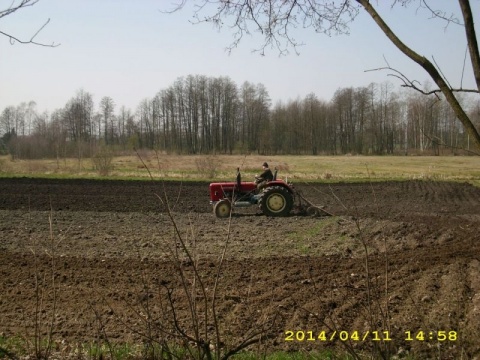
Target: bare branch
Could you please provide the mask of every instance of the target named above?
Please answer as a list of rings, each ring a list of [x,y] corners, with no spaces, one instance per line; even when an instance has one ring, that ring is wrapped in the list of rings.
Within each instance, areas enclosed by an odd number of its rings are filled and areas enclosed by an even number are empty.
[[[475,29],[473,16],[469,1],[463,0],[459,0],[460,5],[465,23],[465,27],[466,37],[468,45],[471,61],[472,66],[477,87],[480,91],[480,54]]]
[[[425,95],[434,95],[442,93],[442,89],[437,89],[429,91],[425,91],[417,86],[416,83],[419,84],[418,80],[411,80],[407,78],[408,77],[398,70],[388,66],[385,67],[382,67],[373,69],[365,70],[364,72],[380,71],[385,70],[394,72],[394,74],[389,74],[386,76],[391,76],[399,79],[403,83],[401,87],[411,88]],[[450,91],[454,92],[475,93],[480,93],[480,91],[476,89],[452,88],[450,88]]]
[[[13,0],[9,8],[8,8],[4,10],[0,10],[0,18],[7,16],[13,13],[22,8],[23,8],[35,5],[39,0],[22,0],[18,5],[14,6],[15,1]]]
[[[435,10],[431,7],[427,1],[428,0],[422,0],[421,3],[427,9],[431,12],[432,18],[438,18],[446,21],[447,23],[446,27],[445,28],[451,23],[455,24],[456,25],[464,26],[454,14],[447,15],[447,13],[443,11],[439,10]]]
[[[444,80],[447,84],[450,89],[452,89],[452,87],[448,79],[444,74],[440,67],[436,61],[434,56],[432,56],[432,59],[435,65],[438,70],[439,74],[440,73]]]
[[[172,10],[160,10],[161,13],[168,14],[172,14],[178,11],[182,10],[187,2],[187,0],[181,0],[180,3],[176,4],[174,4],[174,6]]]
[[[450,145],[449,145],[442,141],[442,139],[436,136],[430,136],[424,132],[422,131],[423,136],[427,137],[426,138],[432,142],[436,142],[439,146],[443,146],[447,148],[453,148],[451,149],[461,150],[466,152],[470,154],[480,156],[480,152],[472,151],[468,149],[461,147]]]
[[[15,36],[3,31],[0,31],[0,35],[7,37],[12,45],[16,42],[23,44],[31,44],[46,47],[56,47],[61,44],[55,44],[53,41],[52,44],[48,44],[36,41],[35,39],[39,33],[43,30],[50,21],[50,19],[48,19],[34,34],[29,40],[22,40]],[[13,1],[9,8],[4,10],[0,10],[0,18],[10,15],[15,12],[23,8],[35,5],[39,0],[22,0],[18,5],[14,6],[15,1]]]
[[[194,12],[195,24],[208,22],[219,28],[226,26],[233,30],[233,42],[226,48],[230,51],[237,46],[245,34],[250,34],[252,29],[262,34],[263,38],[262,44],[252,51],[264,55],[267,48],[276,49],[280,55],[287,55],[292,48],[298,55],[298,47],[305,45],[298,41],[291,35],[296,28],[312,28],[316,33],[335,34],[348,34],[348,25],[359,13],[358,7],[354,6],[351,1],[344,0],[339,4],[332,2],[321,2],[310,0],[277,1],[273,0],[261,1],[242,0],[230,1],[219,1],[201,0]],[[181,10],[184,6],[187,0],[182,0],[176,7],[174,11]],[[215,11],[205,15],[208,5],[215,5]]]

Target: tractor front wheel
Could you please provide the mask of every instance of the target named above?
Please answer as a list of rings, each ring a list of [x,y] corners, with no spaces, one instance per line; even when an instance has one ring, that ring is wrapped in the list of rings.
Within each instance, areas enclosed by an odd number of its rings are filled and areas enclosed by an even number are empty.
[[[231,209],[231,204],[230,200],[226,199],[222,199],[215,204],[214,208],[214,212],[217,218],[226,218],[230,217]]]
[[[263,213],[268,216],[287,216],[291,212],[293,205],[293,197],[291,193],[286,189],[282,187],[272,187],[270,188],[266,188],[262,196],[260,206]]]

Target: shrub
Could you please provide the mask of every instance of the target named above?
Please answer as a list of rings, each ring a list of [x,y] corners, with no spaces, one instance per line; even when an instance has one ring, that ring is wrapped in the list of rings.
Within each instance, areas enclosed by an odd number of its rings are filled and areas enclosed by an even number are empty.
[[[113,163],[112,165],[114,155],[112,150],[105,147],[102,147],[93,155],[92,160],[95,170],[102,176],[108,176],[111,170],[113,170]]]
[[[195,163],[198,174],[199,173],[204,177],[211,179],[215,178],[218,170],[218,161],[216,157],[214,156],[205,156],[207,157],[202,157],[195,159]]]

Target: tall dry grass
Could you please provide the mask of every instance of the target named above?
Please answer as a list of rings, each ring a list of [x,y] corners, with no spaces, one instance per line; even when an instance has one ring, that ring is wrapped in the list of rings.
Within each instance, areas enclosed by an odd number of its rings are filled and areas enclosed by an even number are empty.
[[[243,180],[254,180],[254,175],[261,172],[263,162],[267,161],[272,169],[277,168],[280,179],[287,177],[294,181],[308,181],[331,182],[346,181],[350,182],[390,180],[415,180],[466,181],[480,186],[480,157],[470,156],[307,156],[214,155],[168,155],[143,150],[141,155],[144,160],[144,165],[139,161],[136,154],[131,154],[113,157],[108,165],[108,175],[113,178],[150,178],[146,167],[155,171],[151,172],[155,178],[178,180],[234,180],[236,173],[236,169],[240,168]],[[78,159],[63,159],[59,162],[55,159],[31,160],[12,160],[4,155],[0,160],[0,176],[99,177],[98,164],[92,159],[85,159],[79,168]]]

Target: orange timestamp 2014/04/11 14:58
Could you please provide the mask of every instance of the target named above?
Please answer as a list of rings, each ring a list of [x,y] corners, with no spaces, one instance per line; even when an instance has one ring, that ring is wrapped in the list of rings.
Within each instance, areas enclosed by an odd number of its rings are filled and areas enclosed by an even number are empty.
[[[302,330],[294,331],[285,331],[285,341],[295,341],[299,342],[306,341],[333,341],[337,340],[344,341],[392,341],[393,339],[390,331],[368,331],[337,331],[339,330],[328,331],[324,330],[320,331],[304,331]],[[409,341],[436,341],[440,342],[447,341],[456,341],[458,337],[457,332],[452,330],[448,331],[438,330],[433,331],[427,330],[419,330],[417,331],[404,331],[400,340]],[[399,337],[395,335],[395,339],[399,339]]]

